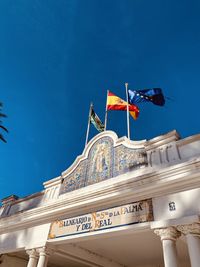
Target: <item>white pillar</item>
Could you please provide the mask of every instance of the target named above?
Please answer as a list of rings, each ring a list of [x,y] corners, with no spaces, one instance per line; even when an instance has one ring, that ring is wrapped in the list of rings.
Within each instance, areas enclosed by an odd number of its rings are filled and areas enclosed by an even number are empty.
[[[35,249],[30,249],[32,250],[26,250],[26,252],[29,256],[29,259],[27,267],[35,267],[37,266],[38,256],[38,255]]]
[[[49,255],[52,253],[52,249],[51,251],[50,249],[46,247],[41,247],[43,248],[38,248],[37,251],[39,254],[39,258],[38,262],[37,267],[47,267],[48,259]]]
[[[200,223],[192,223],[194,224],[186,225],[181,225],[177,226],[177,229],[183,233],[186,237],[189,254],[190,257],[191,267],[199,267],[200,265]]]
[[[180,236],[180,232],[177,231],[175,227],[167,227],[169,228],[164,228],[156,229],[154,232],[158,235],[160,236],[162,243],[163,248],[163,252],[165,267],[178,267],[178,263],[176,245],[176,239]]]

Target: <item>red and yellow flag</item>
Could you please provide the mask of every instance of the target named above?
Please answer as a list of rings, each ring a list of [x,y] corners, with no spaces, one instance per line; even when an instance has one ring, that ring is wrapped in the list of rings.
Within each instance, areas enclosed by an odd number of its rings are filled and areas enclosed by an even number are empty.
[[[117,110],[126,111],[127,109],[127,102],[112,93],[112,92],[108,92],[107,99],[107,110]],[[132,104],[130,105],[129,103],[129,111],[132,117],[136,120],[139,115],[139,108],[136,106]]]

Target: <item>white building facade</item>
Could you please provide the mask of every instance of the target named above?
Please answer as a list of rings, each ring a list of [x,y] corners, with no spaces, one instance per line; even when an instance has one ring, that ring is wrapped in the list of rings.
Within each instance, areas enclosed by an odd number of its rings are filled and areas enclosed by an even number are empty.
[[[195,135],[181,140],[176,130],[147,141],[131,141],[124,137],[119,139],[113,131],[106,131],[97,135],[88,143],[81,156],[78,156],[73,165],[57,177],[44,183],[44,191],[22,198],[13,195],[2,200],[2,205],[0,209],[0,267],[84,267],[88,266],[109,267],[200,267],[200,135]]]

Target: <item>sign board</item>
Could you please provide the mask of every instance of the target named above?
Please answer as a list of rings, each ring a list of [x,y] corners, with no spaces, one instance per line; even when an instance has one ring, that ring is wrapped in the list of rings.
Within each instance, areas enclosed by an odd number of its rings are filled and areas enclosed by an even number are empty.
[[[48,239],[52,239],[67,236],[95,231],[103,230],[121,226],[150,221],[153,221],[152,200],[150,199],[142,201],[120,206],[111,208],[104,210],[91,213],[71,218],[54,221],[51,225]]]

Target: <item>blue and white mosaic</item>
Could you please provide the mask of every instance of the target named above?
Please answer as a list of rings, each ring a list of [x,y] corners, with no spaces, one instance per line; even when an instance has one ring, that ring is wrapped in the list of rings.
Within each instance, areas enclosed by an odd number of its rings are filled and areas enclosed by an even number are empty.
[[[88,158],[79,162],[78,166],[73,170],[73,172],[66,176],[63,180],[60,193],[61,194],[75,190],[101,181],[115,177],[119,175],[147,165],[147,155],[144,149],[134,149],[121,145],[114,147],[113,141],[111,137],[107,136],[96,141],[91,148],[89,152]]]

